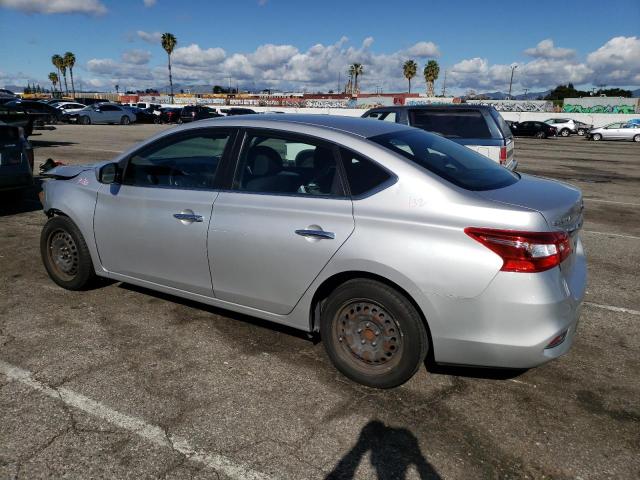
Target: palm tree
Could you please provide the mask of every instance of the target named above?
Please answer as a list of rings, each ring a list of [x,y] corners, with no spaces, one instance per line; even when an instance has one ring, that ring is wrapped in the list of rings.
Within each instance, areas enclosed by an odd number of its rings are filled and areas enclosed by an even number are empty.
[[[414,60],[406,60],[403,65],[403,73],[405,77],[408,81],[409,88],[408,89],[408,93],[411,94],[411,79],[416,76],[418,65]]]
[[[62,76],[61,67],[64,63],[64,60],[60,55],[56,54],[51,57],[51,61],[53,65],[57,68],[58,74],[58,80],[60,83],[60,92],[62,95],[62,89],[61,78]]]
[[[434,93],[434,81],[438,78],[440,69],[438,63],[434,60],[429,60],[427,64],[424,68],[423,72],[427,86],[427,96],[431,97],[435,96]]]
[[[76,60],[75,56],[72,52],[68,51],[64,54],[64,55],[63,59],[66,67],[69,68],[70,76],[71,77],[72,91],[73,98],[75,99],[75,89],[73,75],[73,67],[75,66],[75,62]]]
[[[51,82],[53,87],[53,93],[55,96],[56,90],[56,84],[57,84],[59,80],[58,76],[55,72],[51,72],[50,74],[49,72],[48,78]]]
[[[347,74],[349,78],[347,83],[346,92],[344,93],[348,93],[352,95],[354,91],[353,84],[354,70],[353,65],[350,65],[348,69]]]
[[[171,103],[174,103],[174,99],[172,79],[171,64],[171,55],[177,43],[177,39],[173,34],[169,33],[163,33],[161,42],[163,49],[168,53],[168,66],[170,87]]]
[[[353,93],[358,94],[359,90],[358,77],[364,74],[364,67],[362,64],[358,63],[353,63],[349,68],[349,72],[353,74],[354,80],[354,84]]]

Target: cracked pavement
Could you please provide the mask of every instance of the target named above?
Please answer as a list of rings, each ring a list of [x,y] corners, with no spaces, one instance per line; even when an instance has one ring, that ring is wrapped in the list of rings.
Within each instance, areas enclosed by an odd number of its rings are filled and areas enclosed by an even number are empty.
[[[303,334],[256,319],[120,283],[109,283],[88,292],[68,292],[50,282],[40,261],[38,237],[45,219],[32,192],[22,203],[11,205],[2,199],[0,215],[0,360],[30,372],[35,380],[59,393],[53,397],[0,373],[0,478],[105,478],[226,479],[230,477],[197,459],[204,453],[277,479],[487,478],[622,479],[640,478],[640,315],[585,305],[575,345],[567,356],[528,372],[516,372],[428,366],[401,388],[380,392],[351,383],[334,370],[320,345]],[[608,142],[594,143],[573,137],[543,141],[516,139],[520,171],[561,179],[579,185],[585,194],[586,218],[583,237],[589,260],[590,274],[587,301],[639,311],[637,266],[640,262],[639,145]],[[62,126],[33,137],[37,165],[50,157],[73,164],[101,160],[166,126]],[[164,438],[162,445],[66,403],[61,388],[160,429]]]

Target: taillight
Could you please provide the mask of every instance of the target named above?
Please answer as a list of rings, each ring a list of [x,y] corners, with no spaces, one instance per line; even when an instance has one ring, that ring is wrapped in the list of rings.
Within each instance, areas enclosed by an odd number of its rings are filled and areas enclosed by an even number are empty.
[[[500,149],[499,158],[500,164],[504,164],[506,162],[507,158],[507,148],[506,146],[502,146]]]
[[[558,265],[569,256],[572,250],[570,236],[564,232],[529,232],[468,227],[464,230],[466,234],[500,256],[503,261],[502,271],[513,272],[540,272],[548,270]]]

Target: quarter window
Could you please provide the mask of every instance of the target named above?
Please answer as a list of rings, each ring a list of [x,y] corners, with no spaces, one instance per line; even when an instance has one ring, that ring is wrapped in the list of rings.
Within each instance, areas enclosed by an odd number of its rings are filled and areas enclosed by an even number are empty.
[[[341,149],[341,155],[351,194],[354,196],[359,196],[375,189],[391,178],[390,174],[378,165],[371,161],[346,149]]]
[[[216,172],[229,138],[229,132],[220,133],[203,133],[192,135],[187,137],[181,136],[177,139],[161,141],[147,148],[131,157],[126,168],[124,184],[146,187],[162,187],[206,189],[212,188]]]
[[[234,182],[234,190],[260,193],[299,194],[313,196],[343,196],[344,194],[333,148],[312,139],[265,135],[248,135],[240,159]]]

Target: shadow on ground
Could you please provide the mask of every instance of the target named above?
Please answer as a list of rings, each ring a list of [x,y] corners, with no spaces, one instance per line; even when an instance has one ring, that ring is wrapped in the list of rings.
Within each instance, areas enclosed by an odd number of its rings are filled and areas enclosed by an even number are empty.
[[[41,180],[36,178],[34,181],[34,186],[23,191],[1,192],[0,195],[0,217],[20,214],[43,209],[38,197],[38,193],[41,189]]]
[[[379,420],[373,420],[363,428],[355,445],[339,461],[333,470],[326,476],[324,480],[350,480],[354,478],[358,467],[365,458],[366,454],[370,452],[370,461],[376,475],[375,480],[401,480],[406,478],[409,468],[414,466],[421,480],[434,480],[442,478],[421,452],[418,440],[412,432],[404,428],[394,428],[387,426]]]

